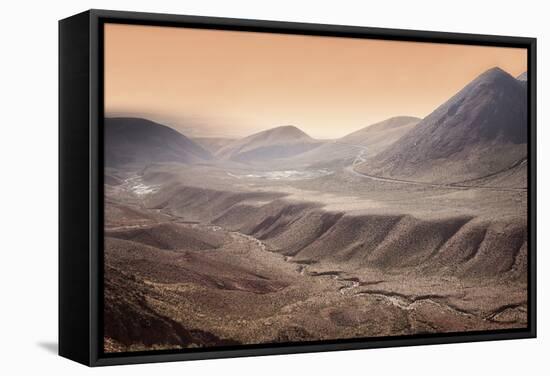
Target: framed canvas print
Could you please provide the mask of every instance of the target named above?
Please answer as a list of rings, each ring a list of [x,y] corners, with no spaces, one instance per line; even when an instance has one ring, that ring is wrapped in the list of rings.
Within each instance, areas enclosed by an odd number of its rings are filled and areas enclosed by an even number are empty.
[[[479,35],[93,10],[60,21],[60,197],[59,354],[87,365],[104,365],[535,337],[535,150],[536,40],[531,38]]]

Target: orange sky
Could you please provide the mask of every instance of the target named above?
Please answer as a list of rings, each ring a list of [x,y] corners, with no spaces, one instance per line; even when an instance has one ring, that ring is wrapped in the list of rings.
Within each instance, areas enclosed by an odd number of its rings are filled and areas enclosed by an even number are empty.
[[[327,37],[286,35],[114,24],[106,24],[105,29],[105,108],[107,115],[130,115],[147,117],[173,127],[190,136],[243,136],[280,125],[295,125],[314,137],[321,138],[339,137],[365,126],[392,116],[405,115],[424,117],[482,72],[496,65],[516,76],[525,71],[527,64],[527,50],[523,49],[368,40]]]

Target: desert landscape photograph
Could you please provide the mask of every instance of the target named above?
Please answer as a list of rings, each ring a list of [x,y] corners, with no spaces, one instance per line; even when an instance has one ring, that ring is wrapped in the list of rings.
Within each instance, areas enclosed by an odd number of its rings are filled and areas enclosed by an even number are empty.
[[[526,49],[467,45],[114,24],[107,23],[104,32],[104,167],[103,352],[110,353],[244,346],[520,329],[528,326],[528,78]]]

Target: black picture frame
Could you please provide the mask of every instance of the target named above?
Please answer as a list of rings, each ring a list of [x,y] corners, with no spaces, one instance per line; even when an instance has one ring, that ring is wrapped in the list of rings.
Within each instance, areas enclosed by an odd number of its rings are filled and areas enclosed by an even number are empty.
[[[465,342],[528,338],[536,337],[536,38],[451,33],[285,22],[98,10],[90,10],[59,21],[59,355],[89,366],[267,355]],[[103,26],[105,22],[116,23],[275,33],[438,43],[527,48],[528,54],[528,247],[528,327],[524,329],[512,329],[493,331],[413,335],[409,336],[280,344],[251,345],[187,350],[169,350],[114,354],[103,354],[102,349],[102,301],[103,177]]]

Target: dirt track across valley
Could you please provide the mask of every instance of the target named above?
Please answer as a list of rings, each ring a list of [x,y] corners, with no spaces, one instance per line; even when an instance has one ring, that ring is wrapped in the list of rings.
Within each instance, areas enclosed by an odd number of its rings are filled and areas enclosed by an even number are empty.
[[[434,188],[462,190],[474,189],[494,191],[526,192],[528,188],[518,188],[498,187],[469,185],[465,185],[456,183],[442,184],[430,183],[398,179],[370,175],[356,171],[353,165],[345,168],[346,171],[356,176],[376,181],[400,184],[421,186]],[[504,170],[490,175],[492,176],[505,171]],[[479,180],[480,178],[472,180]]]

